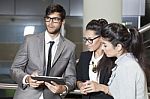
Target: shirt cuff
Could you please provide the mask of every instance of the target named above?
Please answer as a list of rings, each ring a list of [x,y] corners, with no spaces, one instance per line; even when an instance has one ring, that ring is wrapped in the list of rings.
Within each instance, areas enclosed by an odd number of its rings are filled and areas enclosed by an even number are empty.
[[[23,79],[22,83],[26,85],[30,83],[26,83],[25,79],[26,81],[26,78],[30,75],[25,75]]]
[[[59,94],[62,96],[67,94],[68,92],[68,87],[69,86],[65,85],[64,84],[65,90],[62,94]]]

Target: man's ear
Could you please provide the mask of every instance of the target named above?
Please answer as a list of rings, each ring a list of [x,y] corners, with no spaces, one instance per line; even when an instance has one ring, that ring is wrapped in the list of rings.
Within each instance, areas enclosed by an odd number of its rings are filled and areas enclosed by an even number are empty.
[[[65,25],[65,20],[66,19],[62,20],[62,24]]]

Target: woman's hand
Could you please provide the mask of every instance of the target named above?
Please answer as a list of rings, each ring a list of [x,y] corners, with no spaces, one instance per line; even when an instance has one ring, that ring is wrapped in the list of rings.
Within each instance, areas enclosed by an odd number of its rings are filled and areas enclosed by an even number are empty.
[[[101,91],[101,87],[99,83],[92,81],[87,81],[83,84],[85,84],[83,92],[84,91],[87,93],[96,92]]]
[[[92,81],[87,81],[83,83],[81,83],[83,84],[79,86],[81,86],[80,89],[81,93],[84,94],[91,93],[92,92],[96,92],[103,91],[104,93],[108,93],[109,89],[108,91],[108,86],[104,85],[105,84],[100,84],[96,82]]]
[[[77,86],[80,90],[81,94],[88,94],[84,91],[85,85],[85,83],[80,81],[77,81]]]

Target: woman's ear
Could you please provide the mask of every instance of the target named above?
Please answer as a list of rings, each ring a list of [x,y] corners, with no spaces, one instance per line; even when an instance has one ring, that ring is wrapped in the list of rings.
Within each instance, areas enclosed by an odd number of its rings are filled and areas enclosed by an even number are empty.
[[[121,44],[116,44],[118,45],[114,48],[119,52],[122,51],[122,45]]]

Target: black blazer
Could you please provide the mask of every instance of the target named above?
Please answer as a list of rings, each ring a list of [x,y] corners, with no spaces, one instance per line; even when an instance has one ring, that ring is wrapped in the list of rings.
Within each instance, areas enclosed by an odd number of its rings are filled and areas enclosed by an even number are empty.
[[[83,82],[87,80],[89,80],[89,64],[92,57],[92,53],[94,52],[87,51],[86,52],[82,52],[80,55],[79,61],[76,68],[77,72],[77,81],[83,81]],[[105,66],[101,69],[99,81],[102,84],[108,85],[107,84],[111,75],[111,73],[109,69],[113,68],[113,66],[115,66],[110,64],[112,63],[114,64],[114,61],[110,58],[106,57],[106,55],[104,55],[100,61],[106,64],[107,65],[109,66]],[[109,95],[107,95],[103,92],[93,92],[95,93],[91,93],[86,95],[82,95],[82,99],[113,99],[113,97]]]

